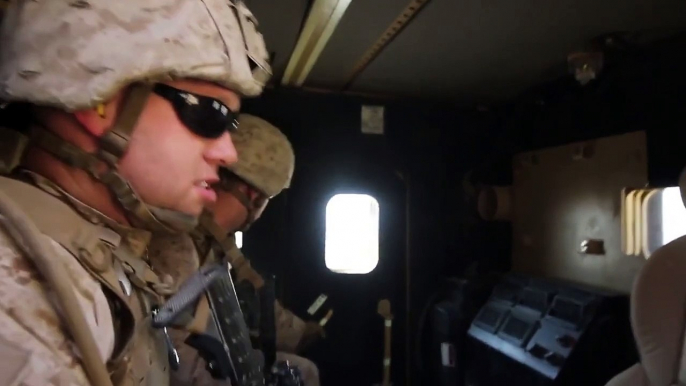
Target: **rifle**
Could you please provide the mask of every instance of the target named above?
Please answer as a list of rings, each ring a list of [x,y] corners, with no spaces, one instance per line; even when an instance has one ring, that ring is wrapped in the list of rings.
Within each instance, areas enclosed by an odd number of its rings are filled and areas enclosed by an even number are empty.
[[[252,283],[246,280],[235,283],[236,294],[249,331],[252,342],[254,347],[259,347],[255,345],[260,335],[259,326],[259,322],[261,317],[260,312],[260,301],[258,293]]]
[[[221,269],[222,272],[215,281],[211,283],[206,290],[213,318],[209,320],[206,334],[192,334],[185,342],[195,348],[206,361],[208,369],[214,378],[221,379],[231,379],[232,385],[245,386],[265,386],[261,365],[252,347],[247,326],[238,301],[228,265],[224,265]]]
[[[193,333],[184,341],[197,350],[200,355],[206,362],[206,368],[214,379],[228,380],[235,386],[281,386],[292,385],[297,386],[301,384],[299,371],[290,368],[289,364],[277,364],[264,372],[257,351],[252,348],[247,327],[236,294],[228,263],[208,263],[183,284],[177,293],[168,300],[153,316],[153,327],[164,328],[172,325],[179,316],[193,307],[204,293],[207,297],[211,313],[205,333]]]
[[[265,357],[265,364],[271,367],[276,361],[276,323],[274,306],[276,301],[275,286],[275,279],[273,275],[264,276],[265,285],[259,291],[259,306],[260,310],[259,327],[260,334],[259,339],[260,347]]]

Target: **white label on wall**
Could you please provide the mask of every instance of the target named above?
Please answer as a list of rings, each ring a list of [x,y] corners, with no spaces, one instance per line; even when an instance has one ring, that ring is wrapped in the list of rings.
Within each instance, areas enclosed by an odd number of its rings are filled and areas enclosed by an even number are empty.
[[[311,315],[314,315],[320,308],[328,298],[326,294],[321,294],[313,303],[309,308],[307,312]]]
[[[441,351],[442,365],[445,367],[455,367],[455,349],[453,344],[444,342],[441,345]]]
[[[361,113],[361,129],[362,133],[367,134],[375,134],[380,135],[384,134],[384,106],[377,106],[363,105]]]

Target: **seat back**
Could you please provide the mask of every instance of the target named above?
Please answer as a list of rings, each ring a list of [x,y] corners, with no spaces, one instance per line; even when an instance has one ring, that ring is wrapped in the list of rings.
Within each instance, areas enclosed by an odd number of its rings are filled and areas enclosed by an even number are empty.
[[[639,272],[635,281],[631,297],[631,317],[633,331],[641,358],[641,363],[618,375],[609,382],[607,386],[631,386],[642,385],[659,386],[686,385],[685,333],[686,329],[686,236],[673,241],[654,252]],[[679,179],[682,196],[686,206],[686,168]]]

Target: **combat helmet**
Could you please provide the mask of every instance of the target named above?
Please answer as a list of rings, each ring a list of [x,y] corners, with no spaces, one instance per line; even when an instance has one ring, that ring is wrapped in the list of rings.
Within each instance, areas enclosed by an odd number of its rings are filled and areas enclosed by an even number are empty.
[[[239,130],[232,134],[232,139],[238,155],[238,162],[224,167],[259,191],[267,197],[272,198],[285,189],[289,188],[294,171],[295,159],[293,148],[287,137],[275,126],[263,119],[249,114],[241,114],[239,118]]]
[[[257,30],[257,21],[242,1],[162,0],[149,1],[127,0],[10,2],[4,12],[0,34],[0,98],[4,103],[23,102],[70,111],[99,107],[127,86],[131,86],[113,128],[100,138],[98,153],[90,154],[41,129],[33,139],[36,144],[71,165],[85,170],[109,188],[127,212],[149,229],[167,231],[187,231],[195,225],[196,218],[169,209],[157,208],[143,202],[130,185],[117,171],[118,160],[125,154],[131,134],[154,83],[176,79],[194,79],[212,82],[248,97],[259,95],[271,74],[267,52],[262,35]],[[103,161],[110,167],[104,172],[94,166]]]
[[[290,186],[295,164],[295,155],[291,144],[285,135],[276,127],[263,119],[247,114],[241,114],[239,118],[239,129],[231,136],[238,155],[238,161],[232,165],[220,166],[219,170],[220,180],[219,187],[223,190],[232,194],[247,210],[247,215],[243,224],[237,229],[231,231],[247,231],[256,219],[258,209],[266,204],[268,200],[272,198]],[[207,210],[200,220],[204,232],[212,234],[215,239],[221,242],[226,236],[225,230],[221,230],[214,222],[213,216]],[[241,181],[249,185],[263,195],[254,201],[239,187]]]

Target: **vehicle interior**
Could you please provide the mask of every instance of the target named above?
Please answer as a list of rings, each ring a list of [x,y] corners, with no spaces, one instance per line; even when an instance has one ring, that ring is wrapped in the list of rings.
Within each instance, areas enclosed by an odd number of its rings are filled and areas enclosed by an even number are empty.
[[[606,385],[678,385],[683,342],[686,267],[679,270],[679,247],[662,247],[686,233],[686,213],[679,189],[679,177],[686,164],[686,73],[686,2],[671,0],[541,1],[361,0],[249,0],[271,54],[275,74],[263,96],[244,101],[243,111],[262,117],[280,128],[293,143],[297,161],[292,186],[273,200],[260,221],[242,237],[242,250],[260,270],[276,274],[278,299],[306,320],[325,320],[326,337],[301,354],[318,364],[322,385]]]
[[[295,171],[291,186],[272,200],[263,215],[248,231],[237,235],[238,246],[260,273],[274,276],[276,297],[299,317],[322,325],[327,335],[299,354],[316,363],[323,386],[520,386],[665,386],[686,384],[686,237],[686,149],[686,2],[677,0],[517,0],[244,0],[257,19],[270,53],[273,75],[262,96],[243,100],[242,111],[265,119],[286,133],[295,151]]]

